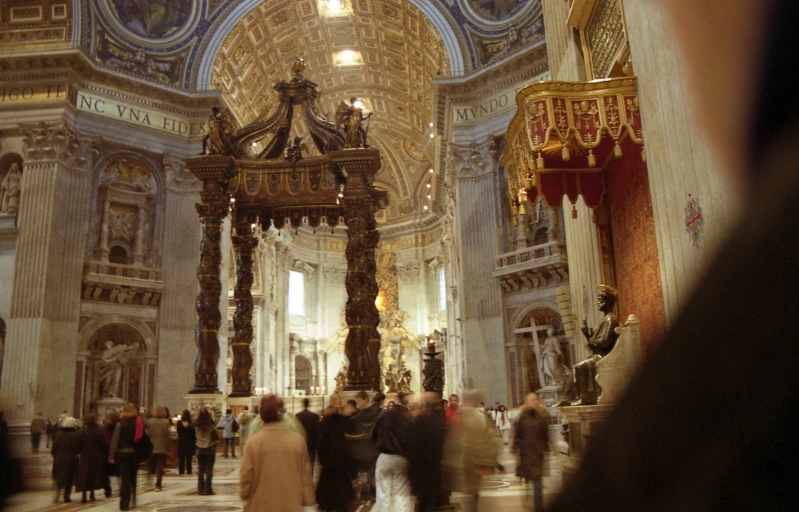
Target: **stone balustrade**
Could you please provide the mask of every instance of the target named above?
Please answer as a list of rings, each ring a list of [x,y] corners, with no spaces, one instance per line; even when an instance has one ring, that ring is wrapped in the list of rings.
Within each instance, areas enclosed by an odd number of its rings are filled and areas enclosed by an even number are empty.
[[[84,268],[83,287],[83,300],[150,306],[159,306],[161,295],[165,286],[163,270],[135,265],[128,265],[95,261],[85,262]]]
[[[506,293],[510,293],[526,289],[540,288],[563,283],[568,280],[568,267],[566,247],[562,242],[555,241],[521,249],[500,255],[495,258],[495,268],[492,275],[499,280]]]

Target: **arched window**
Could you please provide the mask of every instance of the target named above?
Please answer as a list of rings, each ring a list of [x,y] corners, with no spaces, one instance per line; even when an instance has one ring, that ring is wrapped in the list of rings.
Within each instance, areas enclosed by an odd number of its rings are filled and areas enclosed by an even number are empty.
[[[123,247],[119,245],[116,245],[110,248],[109,259],[110,263],[123,264],[127,264],[129,263],[127,250]]]

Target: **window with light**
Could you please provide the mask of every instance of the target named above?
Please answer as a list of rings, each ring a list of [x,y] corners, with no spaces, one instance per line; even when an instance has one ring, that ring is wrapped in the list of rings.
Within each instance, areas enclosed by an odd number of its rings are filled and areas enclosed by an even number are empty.
[[[303,316],[305,315],[305,303],[304,274],[296,271],[289,271],[288,310],[290,315]]]

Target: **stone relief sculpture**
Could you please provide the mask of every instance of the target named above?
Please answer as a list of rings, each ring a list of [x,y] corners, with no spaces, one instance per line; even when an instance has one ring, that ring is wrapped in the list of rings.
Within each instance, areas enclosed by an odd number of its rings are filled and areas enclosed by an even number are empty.
[[[570,395],[573,384],[573,378],[570,369],[565,365],[560,340],[554,334],[554,329],[550,328],[546,330],[548,336],[541,348],[541,358],[539,365],[541,371],[544,377],[544,386],[557,386],[559,393]]]
[[[121,239],[129,241],[133,239],[134,233],[134,225],[136,216],[134,212],[124,212],[111,209],[109,219],[110,223],[109,227],[112,240],[113,239]]]
[[[115,345],[109,339],[106,343],[106,348],[101,355],[102,363],[100,367],[98,378],[98,398],[108,398],[113,397],[117,399],[124,366],[129,359],[138,348],[136,345],[124,345],[126,344]]]
[[[14,161],[11,165],[8,173],[0,186],[0,213],[15,214],[19,211],[19,206],[21,187],[21,175],[18,164]]]

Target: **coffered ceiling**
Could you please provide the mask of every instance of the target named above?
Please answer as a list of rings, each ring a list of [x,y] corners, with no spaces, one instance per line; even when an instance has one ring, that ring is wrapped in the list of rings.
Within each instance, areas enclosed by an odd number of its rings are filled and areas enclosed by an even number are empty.
[[[297,55],[303,57],[309,65],[304,76],[319,84],[321,109],[332,119],[337,105],[351,97],[363,98],[368,111],[373,113],[369,128],[369,142],[380,150],[383,157],[383,169],[378,177],[379,185],[389,190],[391,202],[387,215],[394,220],[419,211],[427,172],[434,157],[431,137],[433,77],[449,75],[449,64],[440,35],[421,11],[405,0],[359,0],[344,3],[352,8],[351,15],[331,17],[320,15],[319,0],[272,0],[257,7],[239,22],[226,39],[219,52],[213,69],[212,86],[226,93],[228,102],[241,123],[246,124],[267,113],[274,106],[277,96],[272,87],[278,80],[287,80],[292,76],[288,66]],[[336,65],[337,55],[346,50],[354,51],[361,62],[347,66]],[[304,128],[297,127],[298,134],[303,136]],[[313,144],[305,145],[311,152]]]

